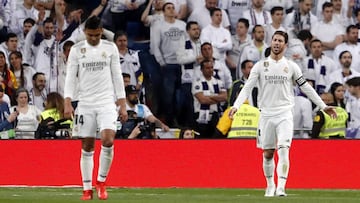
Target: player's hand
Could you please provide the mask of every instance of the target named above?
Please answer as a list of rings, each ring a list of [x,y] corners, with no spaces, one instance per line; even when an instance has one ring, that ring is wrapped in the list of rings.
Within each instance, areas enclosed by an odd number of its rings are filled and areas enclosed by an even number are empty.
[[[126,109],[127,108],[120,108],[119,111],[119,115],[121,123],[125,123],[128,119],[128,115]]]
[[[331,118],[335,119],[337,118],[337,114],[335,108],[337,107],[332,106],[328,106],[323,109],[325,113],[326,112],[329,116],[330,115]]]
[[[237,111],[237,108],[235,107],[231,107],[231,108],[228,115],[230,119],[233,119],[234,115]]]
[[[74,110],[71,104],[71,102],[65,102],[64,105],[64,118],[72,119],[74,112]]]

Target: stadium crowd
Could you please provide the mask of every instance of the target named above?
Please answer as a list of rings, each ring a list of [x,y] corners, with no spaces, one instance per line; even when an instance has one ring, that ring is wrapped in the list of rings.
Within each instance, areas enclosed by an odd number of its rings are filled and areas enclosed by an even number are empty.
[[[130,85],[138,95],[138,103],[146,105],[147,113],[156,117],[157,127],[168,128],[192,129],[192,138],[234,138],[250,136],[256,136],[256,128],[259,112],[257,87],[253,88],[252,95],[246,102],[248,107],[238,111],[239,118],[232,120],[227,117],[226,109],[231,106],[247,79],[254,64],[269,55],[269,47],[273,33],[278,30],[287,32],[290,37],[285,56],[299,65],[305,77],[327,104],[339,107],[339,116],[335,121],[327,117],[294,85],[294,138],[355,138],[360,137],[360,71],[360,1],[350,0],[214,0],[75,0],[18,0],[16,1],[3,1],[0,5],[0,101],[8,105],[0,105],[2,138],[14,137],[22,139],[35,137],[28,131],[36,131],[49,115],[46,102],[49,94],[56,93],[63,96],[67,59],[71,46],[85,38],[83,31],[84,22],[91,16],[100,16],[104,27],[103,38],[115,43],[119,51],[121,67],[125,84]],[[70,122],[63,118],[63,107],[59,107],[53,121]],[[131,115],[143,115],[140,111]]]

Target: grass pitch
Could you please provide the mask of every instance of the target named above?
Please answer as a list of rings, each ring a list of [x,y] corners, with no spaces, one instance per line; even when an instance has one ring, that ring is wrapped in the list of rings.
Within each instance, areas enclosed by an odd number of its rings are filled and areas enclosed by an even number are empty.
[[[187,189],[181,188],[159,189],[147,189],[125,188],[108,188],[109,198],[106,202],[112,202],[116,203],[123,202],[129,203],[133,202],[146,203],[172,203],[176,202],[181,203],[203,203],[230,202],[253,203],[259,203],[263,202],[270,203],[279,203],[283,202],[300,203],[354,203],[360,201],[360,191],[356,190],[287,190],[288,197],[278,197],[264,198],[264,190],[256,189]],[[81,188],[62,188],[16,187],[0,187],[0,203],[60,203],[84,202],[79,199],[82,191]],[[91,202],[102,202],[95,197]]]

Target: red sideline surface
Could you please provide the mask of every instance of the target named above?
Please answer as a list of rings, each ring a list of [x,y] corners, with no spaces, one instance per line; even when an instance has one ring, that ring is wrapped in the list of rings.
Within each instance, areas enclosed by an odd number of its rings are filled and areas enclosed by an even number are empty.
[[[266,183],[262,171],[262,155],[261,150],[255,148],[255,140],[248,139],[244,140],[115,140],[115,158],[108,179],[108,185],[120,187],[185,187],[208,188],[264,188]],[[56,186],[81,185],[79,165],[80,151],[81,144],[79,140],[53,140],[49,141],[43,140],[1,140],[0,145],[0,185]],[[360,159],[358,155],[360,140],[294,140],[290,155],[290,171],[287,188],[353,189],[360,189]],[[101,143],[97,141],[96,145],[94,179],[97,172],[98,155]]]

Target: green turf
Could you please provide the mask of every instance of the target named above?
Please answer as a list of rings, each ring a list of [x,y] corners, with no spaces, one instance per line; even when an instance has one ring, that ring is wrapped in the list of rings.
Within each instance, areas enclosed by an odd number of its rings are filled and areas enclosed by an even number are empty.
[[[264,191],[256,189],[181,189],[177,188],[165,189],[145,189],[123,188],[108,188],[109,198],[106,202],[124,202],[129,203],[133,202],[154,203],[171,203],[176,202],[187,203],[191,202],[196,203],[234,202],[249,203],[258,203],[262,202],[271,203],[279,203],[283,202],[298,203],[351,203],[360,201],[360,191],[356,190],[287,190],[288,197],[277,197],[267,198],[263,197]],[[81,188],[57,188],[11,187],[2,187],[0,190],[0,203],[58,203],[63,202],[67,203],[78,202],[83,202],[79,200],[81,192]],[[95,197],[92,202],[105,202],[99,200]]]

